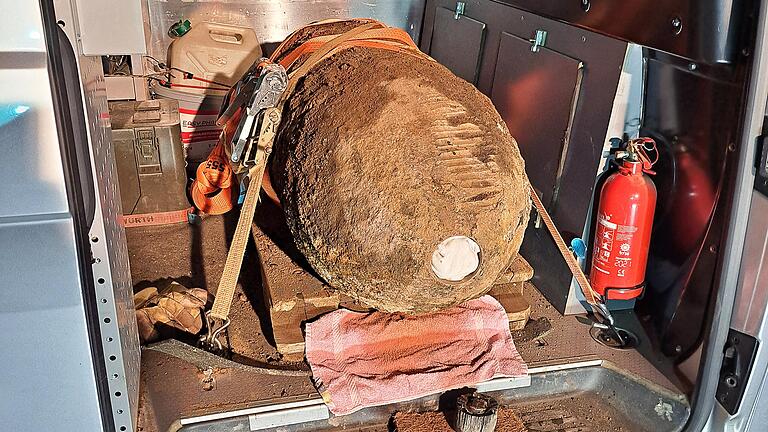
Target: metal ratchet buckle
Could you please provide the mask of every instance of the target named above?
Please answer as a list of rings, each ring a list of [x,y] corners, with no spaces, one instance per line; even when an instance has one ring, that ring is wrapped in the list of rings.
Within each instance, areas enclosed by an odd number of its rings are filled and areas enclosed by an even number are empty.
[[[250,98],[260,79],[260,75],[261,66],[270,60],[261,57],[258,61],[254,62],[247,72],[229,89],[219,110],[217,118],[217,125],[222,126],[227,123],[240,107],[242,107]]]
[[[223,319],[215,318],[210,315],[212,311],[207,311],[204,315],[205,319],[206,331],[199,339],[198,345],[207,351],[216,353],[225,351],[223,345],[219,339],[220,334],[231,324],[229,318]]]
[[[265,63],[261,69],[253,88],[246,86],[244,90],[252,92],[248,103],[247,108],[237,127],[231,143],[231,162],[243,165],[255,163],[253,160],[248,160],[255,140],[258,140],[260,124],[264,121],[263,116],[264,111],[277,105],[288,84],[288,79],[286,71],[281,65],[274,63]],[[228,107],[225,112],[231,111]],[[246,146],[249,147],[246,152]]]
[[[622,329],[616,326],[615,320],[603,299],[602,298],[596,303],[591,305],[595,314],[604,319],[604,322],[600,322],[596,319],[592,326],[593,327],[606,330],[611,330],[615,335],[619,343],[623,346],[626,342],[621,333]]]

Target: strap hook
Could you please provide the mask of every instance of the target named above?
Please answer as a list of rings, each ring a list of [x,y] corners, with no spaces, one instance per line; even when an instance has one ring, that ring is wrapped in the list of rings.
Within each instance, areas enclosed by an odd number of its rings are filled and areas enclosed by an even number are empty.
[[[206,333],[199,338],[199,346],[208,351],[213,352],[222,352],[224,349],[219,337],[224,330],[230,325],[230,319],[226,318],[222,319],[211,316],[211,311],[207,311],[204,315],[205,317],[206,329]]]

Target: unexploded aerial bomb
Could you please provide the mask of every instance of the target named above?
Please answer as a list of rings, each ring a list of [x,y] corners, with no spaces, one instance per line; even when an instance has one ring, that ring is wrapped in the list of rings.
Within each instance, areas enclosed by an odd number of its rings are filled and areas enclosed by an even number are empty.
[[[476,89],[427,56],[363,46],[345,48],[314,65],[300,81],[285,104],[270,171],[296,245],[316,271],[329,285],[380,310],[419,313],[445,308],[487,292],[500,273],[517,254],[530,213],[529,185],[518,146],[489,99]],[[360,23],[346,21],[313,27],[293,43],[298,44],[307,38],[342,33]]]

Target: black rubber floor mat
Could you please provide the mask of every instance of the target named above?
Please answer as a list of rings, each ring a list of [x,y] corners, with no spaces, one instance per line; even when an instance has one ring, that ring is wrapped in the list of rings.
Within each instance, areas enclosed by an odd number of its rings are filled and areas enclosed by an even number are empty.
[[[682,396],[674,394],[643,380],[639,380],[609,366],[605,367],[591,367],[533,375],[531,386],[499,395],[500,403],[510,407],[516,412],[530,432],[651,432],[680,430],[685,423],[690,411]]]

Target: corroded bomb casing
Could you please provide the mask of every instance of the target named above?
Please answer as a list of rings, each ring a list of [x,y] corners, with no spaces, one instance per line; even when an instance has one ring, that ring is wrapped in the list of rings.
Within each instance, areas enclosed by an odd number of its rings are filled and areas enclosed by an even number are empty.
[[[356,47],[339,52],[315,65],[299,83],[285,106],[271,165],[271,176],[297,247],[314,269],[329,285],[378,309],[391,312],[422,313],[449,307],[487,292],[502,271],[518,253],[530,213],[529,185],[518,146],[489,99],[474,87],[431,59],[376,48]],[[315,26],[313,36],[323,32]]]

